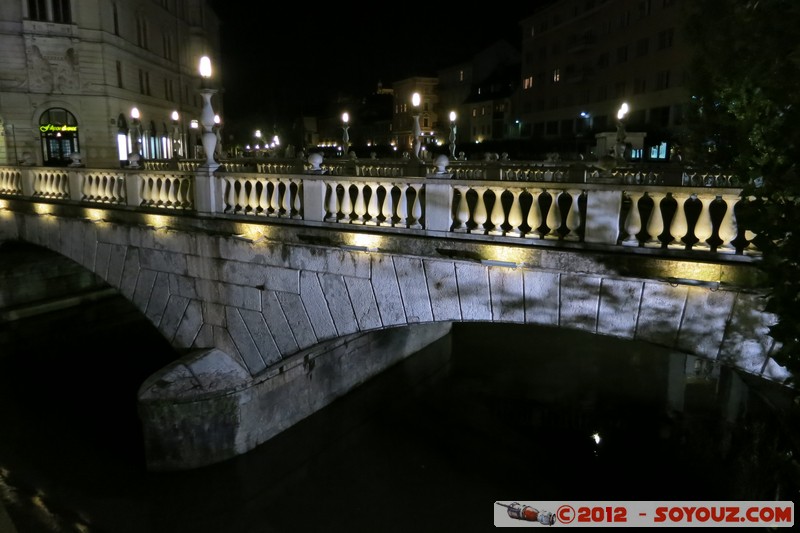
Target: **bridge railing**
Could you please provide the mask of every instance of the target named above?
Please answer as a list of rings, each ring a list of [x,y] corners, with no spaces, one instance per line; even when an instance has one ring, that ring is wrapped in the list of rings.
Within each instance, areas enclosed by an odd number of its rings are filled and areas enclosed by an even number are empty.
[[[483,166],[463,163],[458,172],[432,173],[427,177],[406,176],[405,161],[385,167],[365,165],[356,173],[348,160],[326,168],[306,170],[302,173],[289,173],[290,164],[255,167],[275,172],[250,172],[194,170],[106,169],[30,167],[0,167],[0,197],[76,202],[87,205],[123,206],[268,221],[278,219],[353,228],[359,226],[381,229],[421,231],[430,236],[465,236],[487,240],[506,237],[525,242],[585,243],[649,249],[669,249],[757,256],[750,233],[737,225],[736,210],[741,191],[727,175],[682,171],[679,184],[663,184],[669,180],[649,172],[623,173],[612,178],[615,183],[592,183],[596,176],[560,166],[510,165]],[[472,176],[485,177],[492,169],[500,169],[496,179],[476,179]],[[471,178],[454,179],[457,174]]]

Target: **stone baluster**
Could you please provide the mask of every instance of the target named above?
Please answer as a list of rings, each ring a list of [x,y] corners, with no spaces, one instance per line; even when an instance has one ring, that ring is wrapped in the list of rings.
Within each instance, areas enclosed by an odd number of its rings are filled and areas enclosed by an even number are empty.
[[[694,231],[695,236],[698,240],[694,247],[704,250],[710,250],[710,245],[707,240],[713,235],[713,224],[710,212],[710,205],[716,198],[716,196],[701,193],[698,199],[701,203],[701,210],[698,216]]]
[[[86,198],[94,200],[98,200],[98,188],[99,190],[98,182],[101,178],[98,176],[88,175],[83,184],[82,190],[83,198]]]
[[[686,202],[691,195],[683,192],[671,193],[676,202],[676,209],[671,221],[669,230],[671,238],[667,248],[680,249],[686,249],[686,244],[685,239],[688,233],[688,223],[686,215]]]
[[[485,234],[486,232],[484,225],[488,218],[484,195],[487,189],[486,187],[475,187],[474,189],[477,194],[477,199],[472,217],[473,221],[476,225],[474,229],[468,230],[471,233],[476,233]]]
[[[157,179],[160,184],[158,201],[159,205],[168,205],[169,199],[169,188],[171,183],[168,177],[164,177]]]
[[[356,198],[354,208],[355,218],[350,222],[357,224],[365,224],[365,217],[367,210],[364,194],[364,189],[365,185],[362,181],[355,184],[356,190]]]
[[[726,210],[719,227],[718,235],[722,242],[716,251],[720,253],[736,253],[736,247],[734,242],[738,236],[738,226],[735,215],[735,206],[740,200],[740,195],[722,195],[722,199],[726,205]]]
[[[140,187],[140,191],[139,196],[141,199],[140,205],[151,205],[152,199],[152,195],[151,178],[147,177],[141,177],[141,175],[139,179]]]
[[[281,191],[280,190],[280,185],[281,183],[279,178],[275,178],[277,179],[271,180],[273,186],[272,191],[270,196],[269,215],[272,216],[280,216],[280,207],[281,203],[280,198]]]
[[[248,204],[248,195],[247,188],[248,180],[240,180],[239,183],[239,189],[237,195],[237,199],[235,203],[236,208],[233,212],[246,212]]]
[[[564,236],[565,240],[578,241],[580,240],[580,236],[577,231],[579,229],[581,220],[580,219],[579,198],[582,192],[579,190],[568,190],[567,193],[571,198],[571,203],[569,205],[565,223],[568,230],[568,233]]]
[[[455,232],[467,232],[467,223],[469,220],[469,209],[467,199],[467,194],[469,187],[461,185],[456,185],[452,188],[459,193],[459,198],[453,222],[453,226],[452,230]]]
[[[505,221],[505,214],[501,200],[504,189],[499,187],[488,188],[495,194],[495,199],[491,213],[490,220],[492,228],[486,233],[492,235],[503,235],[503,230],[502,226]]]
[[[549,191],[546,191],[550,196],[552,200],[546,217],[546,224],[548,228],[548,232],[544,235],[545,239],[559,239],[560,237],[559,231],[562,220],[561,212],[558,200],[562,192],[560,191],[553,190]]]
[[[408,184],[404,183],[401,183],[396,185],[400,192],[397,207],[396,215],[398,219],[394,226],[407,227],[407,194]]]
[[[291,179],[286,179],[288,180],[284,180],[284,190],[282,198],[282,203],[281,207],[282,211],[282,216],[286,217],[291,218],[292,212]]]
[[[412,223],[409,227],[413,229],[421,229],[422,227],[421,221],[422,215],[422,207],[421,192],[423,185],[419,183],[410,185],[410,187],[414,192],[414,197],[411,209]]]
[[[367,208],[367,212],[368,218],[366,222],[367,225],[378,225],[380,212],[379,208],[378,199],[379,184],[371,181],[368,185],[371,192]]]
[[[542,238],[537,229],[541,226],[543,219],[539,202],[539,197],[543,191],[540,189],[527,190],[532,197],[532,202],[527,216],[526,223],[529,227],[531,231],[525,236],[532,238]]]
[[[624,246],[639,246],[638,235],[642,228],[642,222],[638,204],[644,193],[639,191],[625,193],[630,199],[630,207],[624,223],[624,227],[627,237],[620,243]]]
[[[232,212],[234,211],[236,202],[235,197],[235,178],[227,176],[223,178],[226,189],[224,191],[224,201],[225,205],[223,213]]]
[[[269,204],[270,200],[269,191],[269,180],[265,178],[262,180],[253,180],[251,192],[255,191],[257,195],[257,200],[252,206],[257,215],[267,215],[269,212]],[[246,187],[243,181],[241,184],[242,188]]]
[[[385,186],[384,185],[385,193],[381,209],[381,214],[383,218],[383,224],[389,226],[393,225],[394,214],[393,195],[394,184],[390,184]]]
[[[509,231],[505,233],[508,235],[517,237],[521,236],[521,226],[523,221],[521,205],[519,199],[522,190],[517,188],[508,190],[512,195],[512,202],[509,211],[507,221],[510,227]]]
[[[302,201],[304,184],[302,179],[292,179],[289,181],[295,184],[295,191],[294,198],[293,202],[294,210],[292,214],[292,218],[303,218],[304,214],[304,206]]]
[[[119,199],[117,195],[118,187],[119,180],[114,177],[110,176],[104,176],[99,179],[101,179],[100,184],[104,185],[102,195],[102,199],[113,202]]]
[[[240,181],[242,191],[241,198],[244,203],[242,204],[242,210],[244,213],[253,212],[254,214],[258,214],[259,201],[258,188],[257,190],[258,181],[255,179],[250,178]]]
[[[167,197],[166,201],[167,205],[171,206],[175,206],[178,201],[178,192],[177,190],[179,186],[178,179],[173,177],[168,178],[169,182],[169,189],[165,192],[167,192]]]
[[[665,195],[662,193],[652,195],[648,194],[653,200],[653,207],[648,220],[646,228],[647,234],[647,238],[644,243],[644,247],[655,248],[662,248],[662,243],[659,238],[664,229],[663,215],[661,211],[661,203]]]
[[[114,177],[113,195],[114,201],[122,203],[126,197],[125,192],[126,192],[124,179],[120,177]]]
[[[343,193],[340,207],[343,217],[338,221],[348,223],[352,223],[353,205],[350,189],[352,184],[348,181],[343,181],[342,183]]]
[[[326,186],[329,191],[327,212],[324,218],[324,221],[336,222],[338,218],[339,207],[338,194],[338,184],[332,181],[330,182],[326,182]]]

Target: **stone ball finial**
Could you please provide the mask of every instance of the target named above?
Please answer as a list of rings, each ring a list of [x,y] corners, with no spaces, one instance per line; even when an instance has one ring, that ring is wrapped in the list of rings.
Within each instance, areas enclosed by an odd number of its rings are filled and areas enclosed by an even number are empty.
[[[318,171],[323,160],[323,154],[315,152],[308,155],[308,163],[312,166],[312,170]]]
[[[434,163],[436,170],[436,174],[442,174],[446,173],[446,168],[449,163],[449,159],[445,154],[441,154],[435,157]]]

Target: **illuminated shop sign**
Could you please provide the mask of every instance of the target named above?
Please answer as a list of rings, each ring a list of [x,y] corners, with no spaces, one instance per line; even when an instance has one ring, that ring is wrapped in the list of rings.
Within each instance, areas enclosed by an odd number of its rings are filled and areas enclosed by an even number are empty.
[[[60,125],[50,124],[44,124],[39,126],[40,132],[44,133],[51,132],[76,132],[78,128],[77,126]]]

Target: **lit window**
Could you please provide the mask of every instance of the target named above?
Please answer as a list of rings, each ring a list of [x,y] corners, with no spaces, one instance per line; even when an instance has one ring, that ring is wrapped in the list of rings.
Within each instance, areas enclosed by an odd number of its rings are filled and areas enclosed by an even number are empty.
[[[552,71],[552,79],[553,83],[556,83],[560,81],[560,69],[557,68]]]

